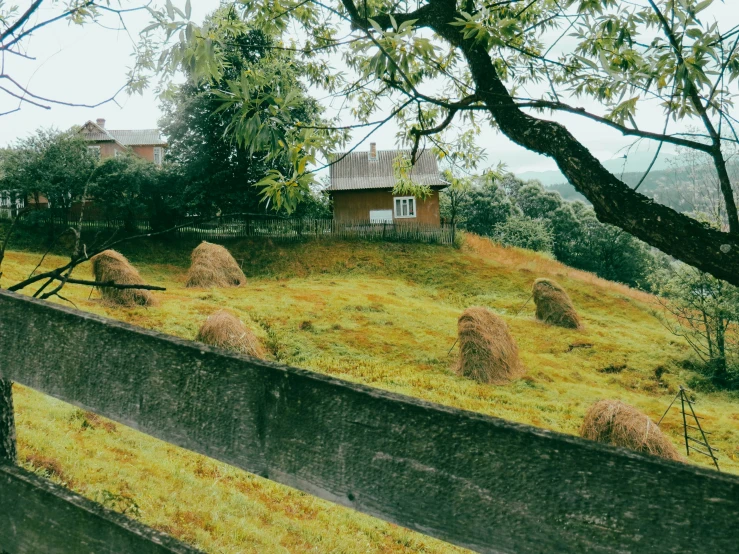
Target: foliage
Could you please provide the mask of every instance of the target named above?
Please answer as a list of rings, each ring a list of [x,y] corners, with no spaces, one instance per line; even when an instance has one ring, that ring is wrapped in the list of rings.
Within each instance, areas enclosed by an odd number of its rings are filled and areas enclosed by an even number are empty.
[[[45,197],[51,206],[68,210],[74,202],[80,201],[93,175],[98,159],[88,150],[86,141],[78,135],[76,129],[62,132],[51,129],[40,129],[34,135],[16,142],[14,146],[6,151],[2,159],[0,171],[0,190],[13,191],[22,198],[32,199],[37,207]]]
[[[552,233],[546,222],[541,219],[535,219],[524,216],[514,215],[499,223],[494,226],[492,232],[492,236],[495,240],[504,245],[528,249],[534,251],[550,253],[553,248],[553,238]]]
[[[181,166],[184,186],[179,200],[181,211],[203,215],[218,213],[260,212],[260,195],[254,185],[259,183],[262,188],[262,196],[272,208],[290,213],[294,211],[299,201],[309,196],[309,184],[303,175],[308,158],[297,155],[299,149],[286,149],[283,134],[300,122],[311,121],[321,113],[320,105],[307,95],[299,79],[303,70],[289,53],[274,49],[274,39],[262,31],[249,28],[236,19],[232,10],[219,10],[210,16],[200,32],[217,42],[222,50],[224,66],[215,82],[200,79],[197,66],[186,66],[187,81],[167,94],[164,103],[165,114],[160,124],[170,143],[168,159]],[[296,180],[287,183],[281,182],[281,176],[296,171]],[[304,140],[314,140],[307,133]]]
[[[127,154],[107,159],[102,162],[96,172],[95,179],[90,189],[90,195],[95,201],[96,208],[102,211],[105,216],[112,219],[123,219],[129,226],[136,218],[149,216],[152,196],[159,187],[160,169],[152,163],[144,160],[132,153]]]
[[[441,193],[441,215],[451,219],[452,208],[461,228],[485,236],[490,236],[504,244],[553,253],[557,259],[571,266],[593,272],[604,278],[648,289],[650,285],[649,275],[660,262],[642,242],[612,226],[599,223],[592,209],[579,202],[564,202],[558,193],[547,190],[536,181],[524,182],[510,174],[475,179],[475,183],[470,180],[467,188],[453,187]]]
[[[167,93],[163,129],[171,138],[171,158],[187,166],[192,175],[185,195],[192,209],[208,212],[243,210],[257,211],[259,199],[253,185],[261,188],[261,199],[275,211],[294,212],[301,200],[309,197],[314,178],[308,167],[315,164],[317,151],[329,152],[342,135],[321,130],[327,123],[320,118],[322,107],[309,97],[301,79],[309,69],[289,49],[280,47],[273,28],[254,29],[238,16],[235,9],[224,7],[211,14],[202,26],[188,24],[180,46],[164,53],[159,67],[169,75],[182,68],[189,78],[184,85]],[[154,14],[160,21],[176,12]]]
[[[691,267],[680,264],[675,270],[668,273],[660,287],[661,303],[663,310],[661,319],[670,331],[677,335],[685,338],[703,363],[702,369],[715,385],[723,388],[730,387],[734,388],[739,387],[739,290],[735,287]]]
[[[452,177],[452,185],[441,193],[441,210],[442,216],[459,225],[464,229],[482,235],[491,235],[496,224],[504,222],[510,217],[521,213],[520,209],[516,206],[502,188],[498,184],[497,180],[488,176],[484,176],[474,179],[470,178],[464,179]]]

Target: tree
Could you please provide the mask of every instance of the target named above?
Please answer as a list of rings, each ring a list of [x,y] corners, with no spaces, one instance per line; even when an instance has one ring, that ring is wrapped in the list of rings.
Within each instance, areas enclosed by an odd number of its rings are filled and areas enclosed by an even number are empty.
[[[94,180],[89,190],[90,197],[108,219],[123,219],[126,231],[136,231],[135,223],[137,219],[149,216],[152,220],[156,220],[154,200],[157,194],[161,190],[160,179],[167,179],[166,170],[131,153],[104,160],[97,169]],[[155,222],[154,228],[158,228]]]
[[[678,267],[660,288],[661,302],[664,312],[662,320],[670,331],[679,336],[684,337],[703,363],[703,370],[715,384],[721,387],[736,386],[739,373],[739,290],[725,282],[683,264]]]
[[[75,129],[61,132],[52,129],[46,130],[41,129],[27,139],[19,140],[12,148],[8,149],[3,157],[0,175],[0,190],[8,190],[25,199],[31,199],[34,206],[39,207],[43,198],[47,199],[50,206],[64,210],[70,209],[73,203],[80,202],[90,182],[97,163],[96,157],[88,150],[86,141],[78,135]]]
[[[423,142],[430,141],[444,156],[463,151],[460,141],[484,124],[491,124],[515,143],[554,159],[569,181],[591,202],[600,221],[614,225],[669,254],[714,275],[739,285],[739,217],[726,168],[724,145],[738,141],[730,109],[737,92],[736,78],[739,74],[739,35],[731,21],[710,22],[701,19],[714,0],[639,0],[627,3],[610,0],[516,0],[489,3],[483,0],[428,0],[417,3],[340,1],[336,6],[313,0],[291,0],[278,4],[258,2],[232,2],[233,9],[254,25],[281,31],[292,29],[285,46],[300,52],[306,60],[309,80],[333,95],[343,97],[364,128],[374,128],[394,118],[402,127],[401,138],[409,142],[414,158]],[[586,118],[637,139],[687,147],[708,154],[717,174],[730,231],[716,230],[645,197],[607,170],[563,124],[540,117],[543,112],[564,112]],[[200,29],[169,4],[155,16],[170,38],[183,29],[178,44],[164,47],[164,58],[171,67],[200,52],[208,59],[202,63],[202,78],[217,76],[223,64],[222,48],[216,43],[210,51],[202,53]],[[309,163],[317,152],[304,125],[294,125],[292,134],[284,132],[280,138],[294,154],[294,171],[270,177],[270,190],[274,195],[288,187],[309,187]],[[652,130],[636,124],[637,107],[663,109],[665,125]],[[668,131],[671,120],[699,124],[701,138]],[[232,130],[238,140],[249,143],[259,132],[235,118]],[[340,52],[351,74],[336,71],[329,59]],[[575,37],[577,44],[571,51],[558,54],[563,36]],[[583,98],[599,107],[592,112],[570,103]],[[233,105],[251,98],[231,89]],[[530,97],[520,95],[526,90],[536,91]]]
[[[519,215],[514,215],[501,222],[496,224],[492,231],[493,238],[504,245],[527,249],[540,252],[552,253],[553,247],[553,239],[551,231],[546,221]]]
[[[483,177],[480,183],[470,189],[464,203],[460,205],[460,211],[464,220],[464,229],[482,235],[492,235],[495,226],[500,223],[505,223],[510,217],[521,214],[520,209],[516,207],[501,187],[497,184],[496,180]]]
[[[320,105],[307,95],[300,81],[301,68],[290,53],[273,51],[274,41],[264,32],[243,27],[243,23],[237,20],[233,10],[217,10],[208,19],[202,31],[209,35],[231,37],[224,45],[225,66],[219,81],[213,83],[197,79],[193,71],[187,69],[188,80],[165,97],[163,117],[159,124],[169,141],[168,160],[179,165],[183,173],[183,187],[181,198],[183,212],[204,214],[264,211],[258,189],[253,186],[271,171],[289,171],[289,160],[285,155],[270,156],[267,150],[249,145],[239,145],[229,133],[233,118],[240,111],[238,106],[225,104],[221,91],[227,90],[230,83],[241,82],[242,75],[273,75],[269,88],[294,97],[288,116],[290,123],[313,120],[321,113]],[[295,205],[275,199],[273,206],[293,210]],[[253,94],[261,98],[265,89],[252,89]]]

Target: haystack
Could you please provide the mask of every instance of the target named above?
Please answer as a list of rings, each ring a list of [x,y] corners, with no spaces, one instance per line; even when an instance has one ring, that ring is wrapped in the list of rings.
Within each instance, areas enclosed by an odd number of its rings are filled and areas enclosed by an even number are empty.
[[[460,352],[456,371],[464,376],[482,383],[504,384],[524,374],[525,368],[519,359],[517,346],[504,321],[485,307],[470,307],[464,311],[458,320],[458,337]]]
[[[222,246],[203,241],[199,246],[194,249],[191,256],[192,262],[189,272],[186,286],[202,288],[217,287],[237,287],[246,283],[246,278],[242,270],[226,248]]]
[[[570,298],[566,292],[557,282],[547,279],[537,279],[534,283],[532,292],[534,301],[536,306],[536,318],[541,321],[548,324],[573,329],[578,329],[582,328],[582,323],[574,307]]]
[[[199,330],[196,340],[212,346],[218,347],[259,358],[265,358],[265,352],[259,340],[249,328],[238,318],[226,311],[221,310],[208,317]]]
[[[579,433],[584,438],[622,447],[672,460],[681,460],[680,456],[674,446],[655,423],[647,416],[635,408],[631,406],[616,400],[602,400],[597,402],[588,410]]]
[[[95,281],[102,282],[111,282],[124,285],[145,284],[139,273],[122,254],[114,250],[106,250],[91,258],[92,266],[92,271]],[[143,306],[151,306],[156,303],[150,291],[138,289],[118,289],[110,287],[100,287],[101,293],[104,303],[111,305],[130,307],[138,305]]]

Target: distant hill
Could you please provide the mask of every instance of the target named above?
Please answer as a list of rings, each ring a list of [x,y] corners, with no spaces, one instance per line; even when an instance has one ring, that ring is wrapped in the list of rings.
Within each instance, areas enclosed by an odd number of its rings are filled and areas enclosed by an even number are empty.
[[[719,196],[714,168],[710,166],[693,167],[689,170],[676,166],[671,166],[658,161],[640,186],[639,192],[680,212],[711,211],[711,206],[719,202]],[[549,190],[559,192],[563,199],[570,201],[579,200],[589,205],[588,200],[573,187],[559,171],[548,172],[528,172],[517,174],[518,178],[525,180],[537,179]],[[603,164],[629,186],[635,187],[643,177],[646,168],[635,171],[622,172],[613,159]],[[739,184],[739,163],[729,164],[729,171],[736,188]]]
[[[654,152],[636,152],[629,154],[628,158],[619,158],[602,161],[603,165],[610,171],[617,175],[623,173],[644,172],[651,162],[654,155]],[[534,180],[538,180],[542,185],[546,186],[555,185],[568,182],[565,176],[557,170],[539,172],[533,171],[516,173],[517,177],[525,181]],[[666,170],[670,168],[674,159],[674,155],[668,154],[662,154],[654,164],[653,170]]]

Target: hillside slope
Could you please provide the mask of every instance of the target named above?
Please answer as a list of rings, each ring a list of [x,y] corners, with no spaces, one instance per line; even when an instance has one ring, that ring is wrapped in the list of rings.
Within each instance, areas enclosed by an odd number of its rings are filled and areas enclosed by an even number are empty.
[[[229,307],[255,329],[275,360],[447,405],[576,435],[587,407],[601,398],[621,398],[658,420],[682,383],[694,376],[684,365],[691,352],[681,340],[668,333],[651,313],[655,306],[650,296],[578,271],[536,254],[498,246],[470,235],[461,250],[436,246],[343,242],[284,245],[249,241],[228,245],[250,280],[242,289],[202,290],[184,288],[189,252],[194,245],[143,244],[126,252],[149,283],[167,286],[156,308],[127,310],[106,308],[84,287],[68,286],[66,294],[79,308],[190,339],[207,316],[218,308]],[[213,552],[396,552],[451,552],[460,550],[191,454],[18,387],[17,396],[19,445],[25,464],[119,510],[135,504],[142,520]],[[452,370],[456,357],[456,320],[464,307],[486,305],[507,319],[528,370],[526,377],[506,386],[480,385],[457,376]],[[721,449],[722,470],[739,472],[739,400],[726,393],[698,393],[696,407],[712,437],[712,444]],[[533,319],[534,303],[525,304],[536,277],[556,278],[569,292],[586,325],[584,331],[569,331],[543,325]],[[38,261],[38,254],[10,252],[6,261],[4,284],[24,278]],[[680,421],[675,410],[661,426],[680,448]],[[43,266],[50,267],[62,260],[50,257]],[[707,465],[707,461],[691,456],[689,462]],[[81,277],[90,271],[86,264],[77,271]]]

